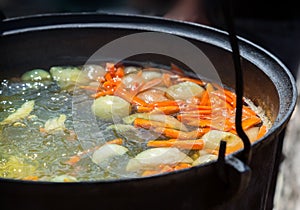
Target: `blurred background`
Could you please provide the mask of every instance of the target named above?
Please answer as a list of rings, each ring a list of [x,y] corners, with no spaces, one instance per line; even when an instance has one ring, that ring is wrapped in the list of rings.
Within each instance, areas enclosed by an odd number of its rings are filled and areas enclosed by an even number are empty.
[[[224,29],[223,19],[219,0],[115,0],[0,0],[0,9],[7,18],[29,15],[47,13],[76,12],[107,12],[151,15],[198,23],[212,26],[217,28]],[[299,81],[300,47],[300,8],[296,5],[298,1],[292,0],[287,0],[283,1],[275,0],[266,0],[262,1],[256,0],[233,0],[237,33],[241,36],[263,47],[280,59],[291,71],[298,83],[298,89],[300,89]],[[284,150],[285,158],[281,167],[281,172],[278,179],[277,190],[275,198],[275,210],[300,210],[300,142],[298,139],[300,135],[300,113],[297,105],[297,107],[287,129]]]

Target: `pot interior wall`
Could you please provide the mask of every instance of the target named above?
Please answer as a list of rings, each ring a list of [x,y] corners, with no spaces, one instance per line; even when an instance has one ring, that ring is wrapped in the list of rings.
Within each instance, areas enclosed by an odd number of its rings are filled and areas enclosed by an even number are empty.
[[[44,31],[36,31],[10,35],[4,36],[1,40],[0,54],[3,55],[0,62],[1,70],[0,79],[16,77],[29,70],[36,68],[48,69],[52,66],[57,65],[83,65],[89,57],[104,45],[118,38],[141,31],[125,29],[92,28],[88,29],[75,28],[69,29],[55,29]],[[276,88],[273,83],[266,74],[257,67],[243,58],[242,65],[245,73],[245,96],[250,98],[258,105],[265,109],[269,118],[274,122],[279,110],[279,98]],[[207,43],[191,40],[189,40],[203,51],[208,57],[216,68],[223,83],[233,88],[235,83],[234,76],[234,70],[232,62],[232,58],[230,52]],[[135,56],[134,60],[158,63],[170,66],[170,62],[181,65],[178,61],[168,57],[150,54]]]

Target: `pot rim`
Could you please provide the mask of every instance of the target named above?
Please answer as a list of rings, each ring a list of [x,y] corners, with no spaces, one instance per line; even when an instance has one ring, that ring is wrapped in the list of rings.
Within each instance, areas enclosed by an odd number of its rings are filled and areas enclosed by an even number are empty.
[[[231,48],[227,38],[228,32],[213,27],[200,24],[163,18],[154,16],[120,13],[79,12],[77,13],[50,13],[16,17],[4,19],[0,26],[1,28],[1,36],[6,36],[34,31],[70,28],[110,28],[157,32],[166,33],[209,44],[227,51],[231,52]],[[265,140],[274,135],[275,131],[278,133],[286,126],[295,108],[297,100],[297,89],[295,80],[288,68],[274,55],[262,47],[240,36],[237,36],[240,47],[240,53],[241,57],[258,67],[261,71],[265,73],[275,86],[279,96],[279,112],[271,128],[264,137],[252,144],[252,148],[261,145]],[[27,181],[15,179],[0,178],[0,181],[11,182],[16,182],[34,184],[49,184],[53,185],[58,184],[78,185],[85,184],[101,184],[118,183],[147,180],[171,176],[178,173],[183,173],[203,168],[217,163],[217,160],[212,162],[190,168],[163,174],[146,177],[117,179],[115,180],[105,180],[85,181],[66,183],[60,183],[45,181]],[[289,83],[291,98],[290,104],[286,105],[282,99],[284,95],[279,91],[286,87],[278,82],[283,75]],[[281,72],[276,72],[268,66],[269,64],[276,65],[281,69]],[[227,156],[234,156],[240,154],[240,150]],[[207,38],[210,33],[215,37]],[[99,18],[94,21],[91,20],[95,17]],[[103,19],[107,20],[103,22],[99,22]],[[114,20],[108,22],[109,18]],[[171,32],[168,28],[172,28]],[[272,72],[272,75],[267,74]],[[83,18],[85,20],[79,21]],[[254,54],[248,52],[255,52]]]

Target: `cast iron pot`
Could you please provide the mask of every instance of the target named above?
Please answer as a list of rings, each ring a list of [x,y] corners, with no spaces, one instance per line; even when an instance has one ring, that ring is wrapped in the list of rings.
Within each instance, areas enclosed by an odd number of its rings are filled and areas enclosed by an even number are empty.
[[[262,48],[244,39],[239,38],[240,49],[245,82],[244,86],[245,96],[250,98],[258,105],[265,109],[273,124],[271,130],[260,140],[252,146],[253,156],[248,166],[239,160],[242,150],[228,157],[225,162],[221,160],[201,166],[173,173],[146,178],[109,181],[103,181],[72,183],[57,183],[22,181],[7,179],[0,179],[0,189],[1,209],[211,209],[258,210],[272,209],[273,200],[278,169],[281,158],[284,130],[290,118],[296,103],[296,91],[295,82],[290,73],[278,59]],[[144,16],[107,14],[84,14],[56,14],[4,19],[1,24],[1,40],[0,55],[1,79],[19,76],[26,71],[35,68],[42,68],[47,69],[54,65],[82,65],[94,52],[107,43],[125,35],[141,32],[158,32],[176,35],[193,43],[207,55],[217,70],[223,83],[234,89],[234,74],[230,48],[227,33],[210,27]],[[170,58],[147,54],[135,59],[169,65]]]

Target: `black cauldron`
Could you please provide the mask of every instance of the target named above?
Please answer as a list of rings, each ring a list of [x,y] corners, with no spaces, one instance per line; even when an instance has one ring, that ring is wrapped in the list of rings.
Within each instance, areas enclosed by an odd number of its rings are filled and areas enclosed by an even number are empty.
[[[248,167],[239,160],[241,151],[229,156],[223,164],[216,162],[173,173],[146,178],[110,181],[81,182],[77,183],[58,183],[23,181],[7,179],[0,179],[0,205],[2,210],[13,209],[36,209],[40,210],[53,209],[177,209],[268,210],[272,210],[277,175],[281,158],[284,130],[290,118],[295,106],[297,96],[295,82],[287,68],[274,56],[260,47],[240,37],[239,39],[242,67],[244,71],[244,94],[265,110],[273,123],[271,130],[260,140],[252,146],[253,157]],[[223,83],[230,87],[234,88],[234,73],[230,47],[227,33],[216,29],[200,25],[151,17],[131,15],[80,13],[82,14],[54,14],[4,19],[1,24],[0,53],[1,57],[0,64],[1,72],[0,79],[19,76],[26,71],[37,67],[46,69],[54,65],[82,65],[100,47],[111,41],[126,35],[141,32],[158,32],[176,35],[191,42],[203,51],[213,63]],[[140,59],[168,65],[170,60],[162,56],[156,56],[148,54],[140,57]],[[226,173],[227,179],[221,178]]]

